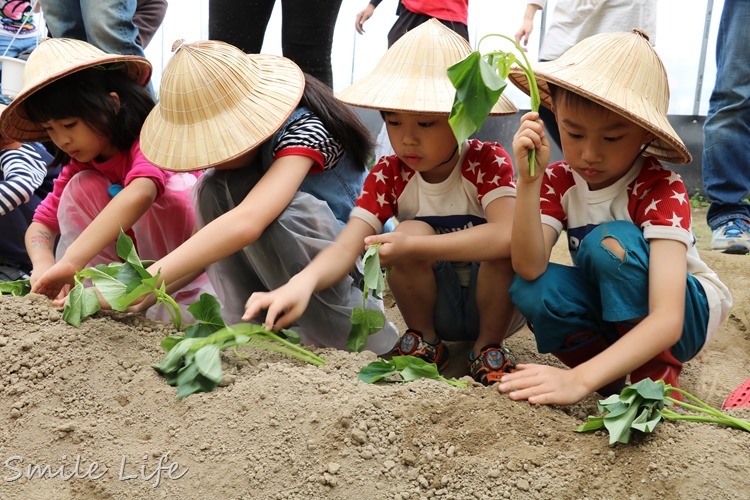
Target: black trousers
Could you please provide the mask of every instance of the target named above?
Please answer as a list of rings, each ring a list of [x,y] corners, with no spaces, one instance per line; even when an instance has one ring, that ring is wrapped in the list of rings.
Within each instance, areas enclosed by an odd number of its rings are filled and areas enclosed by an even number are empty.
[[[331,53],[335,26],[342,0],[281,0],[282,12],[282,54],[296,63],[305,72],[319,79],[331,87],[333,83]],[[268,24],[276,0],[209,0],[209,39],[224,41],[239,48],[247,53],[260,53]]]

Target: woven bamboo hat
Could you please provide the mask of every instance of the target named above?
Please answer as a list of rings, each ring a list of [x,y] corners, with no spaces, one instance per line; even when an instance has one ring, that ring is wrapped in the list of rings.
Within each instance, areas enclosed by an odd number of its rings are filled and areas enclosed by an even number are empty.
[[[85,41],[63,38],[50,38],[42,41],[31,53],[24,68],[23,87],[19,93],[8,106],[2,117],[2,133],[21,142],[46,140],[48,136],[41,125],[28,120],[23,104],[31,95],[48,85],[76,72],[93,67],[100,67],[104,70],[121,70],[130,78],[145,86],[151,77],[152,67],[148,60],[140,56],[108,54]]]
[[[428,114],[450,114],[456,91],[447,75],[447,69],[472,53],[471,47],[465,39],[435,19],[430,20],[409,31],[390,47],[371,73],[337,94],[337,98],[351,105],[385,111],[403,111]],[[518,110],[508,98],[502,96],[489,114],[500,115],[515,114]]]
[[[0,134],[0,149],[4,148],[4,147],[13,142],[15,142],[14,140],[8,137],[1,133]],[[7,107],[6,105],[2,104],[0,104],[0,118],[5,111]]]
[[[552,102],[548,83],[561,87],[586,98],[634,122],[657,137],[644,152],[664,161],[676,164],[685,164],[693,160],[690,153],[669,122],[667,116],[670,95],[667,74],[661,60],[648,41],[648,36],[640,30],[635,29],[630,32],[603,33],[586,38],[571,48],[556,60],[537,64],[533,67],[543,104],[551,109]],[[513,67],[508,77],[516,86],[528,94],[529,85],[523,70]]]
[[[178,41],[173,48],[174,54],[164,69],[160,89],[160,101],[147,117],[141,132],[141,150],[149,161],[160,168],[173,171],[188,171],[204,169],[232,159],[253,149],[273,135],[296,108],[302,96],[305,85],[304,75],[298,66],[285,57],[261,54],[246,54],[236,47],[221,41],[200,41],[188,44]]]

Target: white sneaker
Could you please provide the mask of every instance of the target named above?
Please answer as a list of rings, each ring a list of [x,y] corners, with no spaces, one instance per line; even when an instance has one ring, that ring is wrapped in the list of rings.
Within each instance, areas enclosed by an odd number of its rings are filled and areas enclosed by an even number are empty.
[[[712,251],[720,251],[724,253],[742,255],[750,253],[750,225],[743,219],[739,218],[735,218],[730,220],[713,231],[711,247]]]

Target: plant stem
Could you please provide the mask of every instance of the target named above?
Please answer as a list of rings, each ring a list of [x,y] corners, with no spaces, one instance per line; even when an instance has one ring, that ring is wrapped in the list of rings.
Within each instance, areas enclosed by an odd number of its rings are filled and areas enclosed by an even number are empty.
[[[531,101],[531,111],[538,112],[541,100],[536,79],[530,62],[527,57],[525,52],[521,46],[512,38],[502,34],[487,34],[480,39],[478,47],[485,38],[493,36],[503,38],[511,42],[515,46],[517,51],[521,54],[525,64],[521,63],[516,57],[516,63],[524,73],[529,84],[529,94]],[[535,149],[531,149],[528,155],[529,171],[531,176],[535,176]]]

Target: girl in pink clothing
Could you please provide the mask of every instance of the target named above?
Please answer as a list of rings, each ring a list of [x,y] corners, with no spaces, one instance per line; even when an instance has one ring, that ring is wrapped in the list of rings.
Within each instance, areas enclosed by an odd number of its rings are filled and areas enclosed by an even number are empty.
[[[191,186],[196,182],[196,175],[167,172],[152,165],[141,154],[139,136],[143,122],[156,103],[145,86],[150,76],[150,63],[141,57],[109,55],[84,42],[67,39],[50,39],[41,43],[28,59],[25,87],[6,111],[2,125],[8,136],[23,140],[33,137],[51,141],[59,148],[53,163],[63,165],[52,192],[37,208],[25,238],[33,269],[31,277],[32,292],[44,294],[62,304],[77,271],[94,265],[118,261],[115,244],[121,228],[133,238],[138,254],[144,260],[159,260],[191,236],[196,221],[190,197]],[[187,305],[195,301],[209,283],[203,278],[182,289],[175,299]],[[149,313],[150,318],[165,318],[156,310]]]

